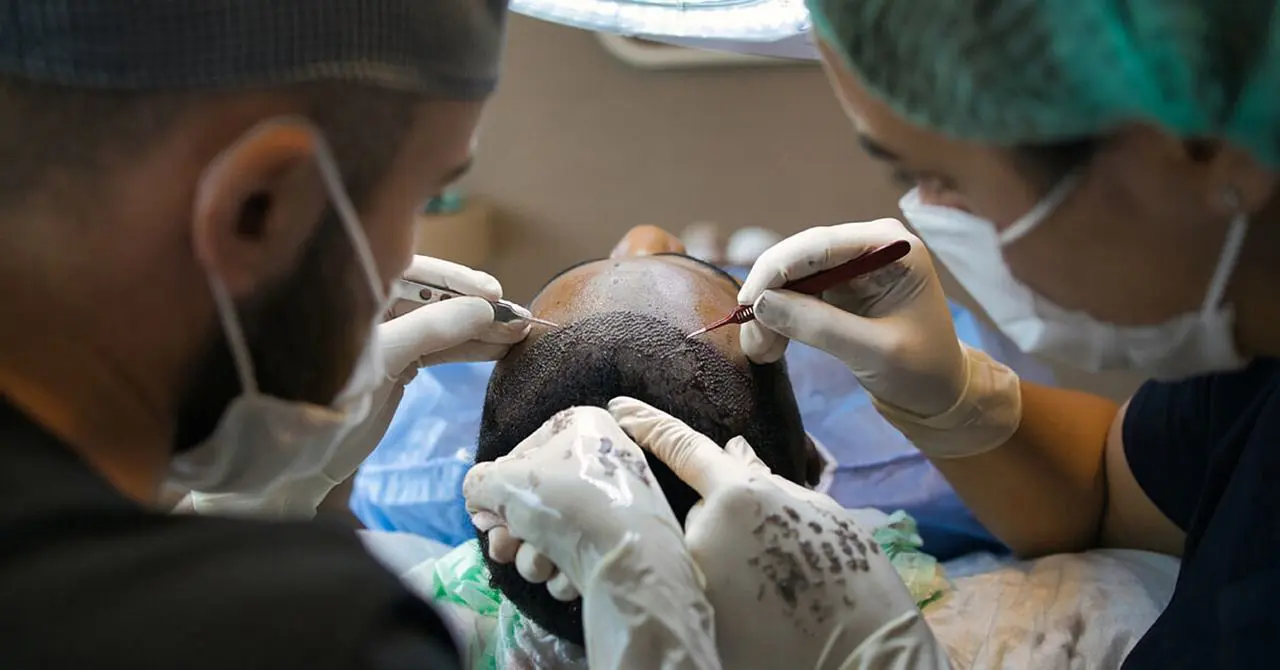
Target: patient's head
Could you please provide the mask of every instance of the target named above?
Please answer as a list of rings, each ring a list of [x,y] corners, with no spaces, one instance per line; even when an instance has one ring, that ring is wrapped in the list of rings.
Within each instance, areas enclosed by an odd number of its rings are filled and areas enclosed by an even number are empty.
[[[496,365],[486,396],[476,460],[489,461],[506,454],[556,413],[571,406],[605,406],[614,396],[631,396],[670,413],[722,445],[739,434],[747,438],[763,461],[781,476],[800,483],[805,477],[806,439],[784,364],[754,365],[740,352],[737,326],[730,326],[693,340],[685,335],[737,308],[737,284],[731,277],[694,259],[670,252],[679,243],[655,228],[634,229],[614,251],[613,257],[577,265],[550,280],[529,307],[535,315],[564,325],[556,331],[536,327],[530,337]],[[526,615],[553,635],[582,644],[581,602],[563,603],[551,598],[544,585],[528,584],[513,567],[488,561],[486,542],[481,538],[494,585]],[[654,458],[648,460],[677,517],[682,520],[698,496]]]

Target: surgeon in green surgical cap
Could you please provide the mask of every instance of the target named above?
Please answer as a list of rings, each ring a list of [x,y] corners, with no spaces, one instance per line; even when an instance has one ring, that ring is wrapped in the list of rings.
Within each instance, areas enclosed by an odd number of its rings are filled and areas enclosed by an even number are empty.
[[[915,233],[893,219],[802,231],[764,254],[743,286],[739,302],[755,305],[756,321],[743,327],[742,347],[756,362],[776,361],[792,338],[823,349],[844,360],[871,393],[880,412],[934,462],[981,520],[1020,555],[1033,556],[1103,547],[1156,551],[1182,557],[1178,587],[1166,610],[1125,660],[1127,668],[1272,668],[1280,622],[1272,610],[1280,600],[1280,488],[1272,483],[1280,468],[1280,207],[1276,188],[1280,159],[1280,9],[1275,1],[1145,0],[953,0],[808,0],[829,78],[866,151],[908,184],[901,211]],[[1152,379],[1123,405],[1086,394],[1036,386],[955,339],[933,262],[945,264],[1006,334],[1023,349],[1091,370],[1140,370]],[[774,289],[787,281],[824,269],[900,236],[912,240],[915,250],[897,266],[815,298]]]

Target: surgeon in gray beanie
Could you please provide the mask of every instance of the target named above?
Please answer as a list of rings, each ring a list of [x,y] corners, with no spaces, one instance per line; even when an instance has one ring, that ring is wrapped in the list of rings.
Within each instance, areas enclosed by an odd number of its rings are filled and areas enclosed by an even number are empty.
[[[424,364],[497,358],[527,334],[526,323],[495,323],[492,303],[503,290],[490,275],[413,254],[414,212],[466,170],[482,105],[495,85],[506,7],[499,0],[0,0],[0,385],[0,668],[303,668],[459,668],[460,656],[442,620],[369,556],[351,531],[320,523],[236,519],[230,511],[306,518],[331,487],[352,473],[377,442],[407,380]],[[394,280],[401,276],[450,286],[468,296],[407,311],[387,299]],[[159,507],[159,492],[170,482],[197,491],[187,505],[207,515],[175,515]]]

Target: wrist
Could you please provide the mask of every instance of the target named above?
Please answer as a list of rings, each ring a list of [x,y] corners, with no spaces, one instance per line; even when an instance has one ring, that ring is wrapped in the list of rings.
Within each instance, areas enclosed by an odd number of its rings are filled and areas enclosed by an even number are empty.
[[[931,458],[962,458],[982,454],[1000,446],[1009,440],[1020,425],[1022,409],[1019,379],[1014,371],[978,350],[962,345],[965,360],[964,387],[959,398],[950,408],[939,414],[925,417],[873,398],[873,403],[882,416],[906,436],[918,449]]]
[[[859,644],[852,654],[847,657],[839,667],[844,668],[896,667],[908,667],[918,670],[949,670],[950,666],[947,652],[934,635],[920,612],[913,608],[890,620]]]

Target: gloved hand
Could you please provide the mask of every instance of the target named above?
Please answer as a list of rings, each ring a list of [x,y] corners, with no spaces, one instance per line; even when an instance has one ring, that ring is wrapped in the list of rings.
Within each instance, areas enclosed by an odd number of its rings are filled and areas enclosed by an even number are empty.
[[[681,528],[638,447],[602,408],[580,407],[559,413],[502,459],[472,467],[463,484],[467,507],[479,531],[491,533],[502,526],[522,543],[516,563],[525,576],[539,582],[549,576],[549,563],[559,567],[561,576],[582,594],[586,652],[592,668],[611,670],[622,668],[704,669],[721,667],[716,651],[713,613],[703,592],[701,576],[683,544]]]
[[[610,403],[610,411],[624,430],[703,496],[686,518],[685,544],[706,578],[706,592],[716,612],[716,636],[725,668],[785,668],[827,670],[861,668],[948,669],[946,654],[921,616],[905,585],[870,533],[855,523],[853,515],[829,497],[803,488],[772,473],[742,437],[733,439],[724,449],[680,421],[635,399],[619,398]]]
[[[278,518],[310,518],[331,490],[352,475],[379,443],[393,417],[407,385],[422,367],[453,362],[496,360],[529,334],[527,322],[495,323],[492,305],[485,299],[499,299],[503,289],[494,277],[455,263],[417,255],[404,275],[408,279],[442,285],[474,297],[457,298],[423,306],[401,301],[391,306],[387,320],[378,326],[388,381],[372,397],[369,417],[341,441],[322,471],[313,477],[284,482],[264,496],[189,493],[177,510],[206,514],[229,514]]]
[[[755,321],[742,325],[741,340],[745,355],[757,362],[773,362],[781,357],[790,338],[835,355],[847,365],[874,400],[878,411],[928,456],[946,458],[969,456],[993,449],[1010,438],[1021,420],[1021,398],[1016,373],[979,351],[963,346],[956,335],[948,305],[929,254],[920,240],[895,219],[814,228],[798,233],[764,252],[752,268],[738,295],[740,304],[755,306]],[[825,292],[820,298],[774,289],[786,283],[841,264],[885,244],[906,239],[913,247],[904,259],[876,272]]]

